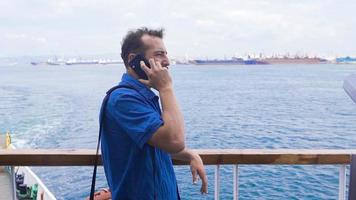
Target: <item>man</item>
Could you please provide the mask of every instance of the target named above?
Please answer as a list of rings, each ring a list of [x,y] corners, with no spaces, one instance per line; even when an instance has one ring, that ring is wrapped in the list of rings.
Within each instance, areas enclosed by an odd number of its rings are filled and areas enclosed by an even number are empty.
[[[197,183],[199,176],[202,181],[201,193],[207,193],[207,179],[203,163],[199,155],[189,150],[185,146],[184,120],[174,94],[172,80],[168,71],[169,62],[166,49],[162,40],[163,36],[163,30],[153,30],[146,28],[141,28],[134,31],[130,31],[123,40],[121,56],[126,67],[126,71],[119,85],[124,86],[112,92],[105,110],[104,123],[101,147],[104,168],[107,180],[112,193],[113,199],[153,199],[172,200],[179,199],[178,189],[171,158],[189,161],[193,177],[193,183]],[[140,79],[128,63],[138,54],[143,54],[150,64],[150,69],[141,61],[141,67],[148,76],[148,80]],[[159,92],[159,97],[152,92],[151,87]],[[159,98],[161,103],[162,112],[159,103]]]

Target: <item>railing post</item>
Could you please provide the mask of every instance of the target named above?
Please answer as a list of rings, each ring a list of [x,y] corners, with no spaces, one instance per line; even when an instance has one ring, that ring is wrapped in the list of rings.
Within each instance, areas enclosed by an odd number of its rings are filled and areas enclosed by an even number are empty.
[[[237,164],[233,166],[233,171],[234,181],[234,185],[233,188],[234,186],[233,196],[234,194],[233,198],[234,200],[238,200],[239,183],[238,180],[238,166]]]
[[[220,170],[219,172],[220,165],[216,165],[215,168],[215,183],[214,188],[215,186],[214,190],[215,188],[214,193],[214,198],[215,200],[219,200],[219,196],[220,184]]]
[[[345,200],[345,195],[346,179],[346,165],[341,165],[339,171],[339,198],[337,199],[341,200]]]
[[[356,154],[354,154],[351,156],[350,171],[349,188],[348,198],[349,200],[354,199],[356,199],[356,168]]]
[[[15,168],[16,167],[13,166],[9,167],[9,168],[11,176],[12,192],[13,198],[14,200],[17,199],[16,194],[16,177]]]

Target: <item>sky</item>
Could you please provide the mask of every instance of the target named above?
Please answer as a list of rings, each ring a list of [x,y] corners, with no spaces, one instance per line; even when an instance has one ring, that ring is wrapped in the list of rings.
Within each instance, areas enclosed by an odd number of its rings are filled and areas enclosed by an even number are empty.
[[[213,0],[99,0],[0,0],[0,57],[54,55],[58,56],[112,54],[120,56],[121,41],[127,31],[144,26],[152,28],[164,28],[166,32],[164,40],[170,57],[179,58],[219,58],[262,53],[266,55],[279,54],[302,54],[317,55],[327,57],[331,56],[356,55],[356,0],[350,0]]]

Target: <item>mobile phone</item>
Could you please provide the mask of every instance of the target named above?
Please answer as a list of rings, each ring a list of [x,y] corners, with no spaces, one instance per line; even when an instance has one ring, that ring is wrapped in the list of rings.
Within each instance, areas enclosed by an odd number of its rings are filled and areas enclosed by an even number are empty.
[[[144,61],[145,65],[150,68],[150,65],[147,59],[141,54],[137,54],[129,63],[129,67],[131,67],[139,77],[141,79],[149,80],[146,74],[142,69],[139,62]]]

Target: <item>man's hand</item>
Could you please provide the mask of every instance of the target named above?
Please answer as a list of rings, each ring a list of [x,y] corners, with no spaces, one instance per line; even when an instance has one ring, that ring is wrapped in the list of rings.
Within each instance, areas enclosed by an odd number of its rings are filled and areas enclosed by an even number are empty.
[[[139,81],[146,85],[146,86],[151,87],[159,91],[161,91],[165,89],[172,89],[172,80],[168,72],[168,71],[167,67],[162,67],[161,63],[159,62],[154,61],[154,59],[149,59],[149,61],[151,68],[148,68],[143,61],[140,62],[142,70],[145,72],[148,77],[148,80],[139,79]]]
[[[208,190],[207,177],[205,171],[204,165],[199,155],[195,153],[194,152],[193,158],[190,162],[190,167],[193,179],[193,184],[197,184],[199,177],[202,181],[202,185],[200,190],[202,194],[207,194]]]
[[[189,161],[190,163],[190,167],[192,175],[193,180],[193,184],[197,184],[198,180],[201,179],[202,181],[202,185],[200,190],[202,194],[207,194],[208,190],[207,176],[206,175],[204,165],[199,155],[191,150],[185,149],[180,152],[172,155],[173,158],[178,160]]]

